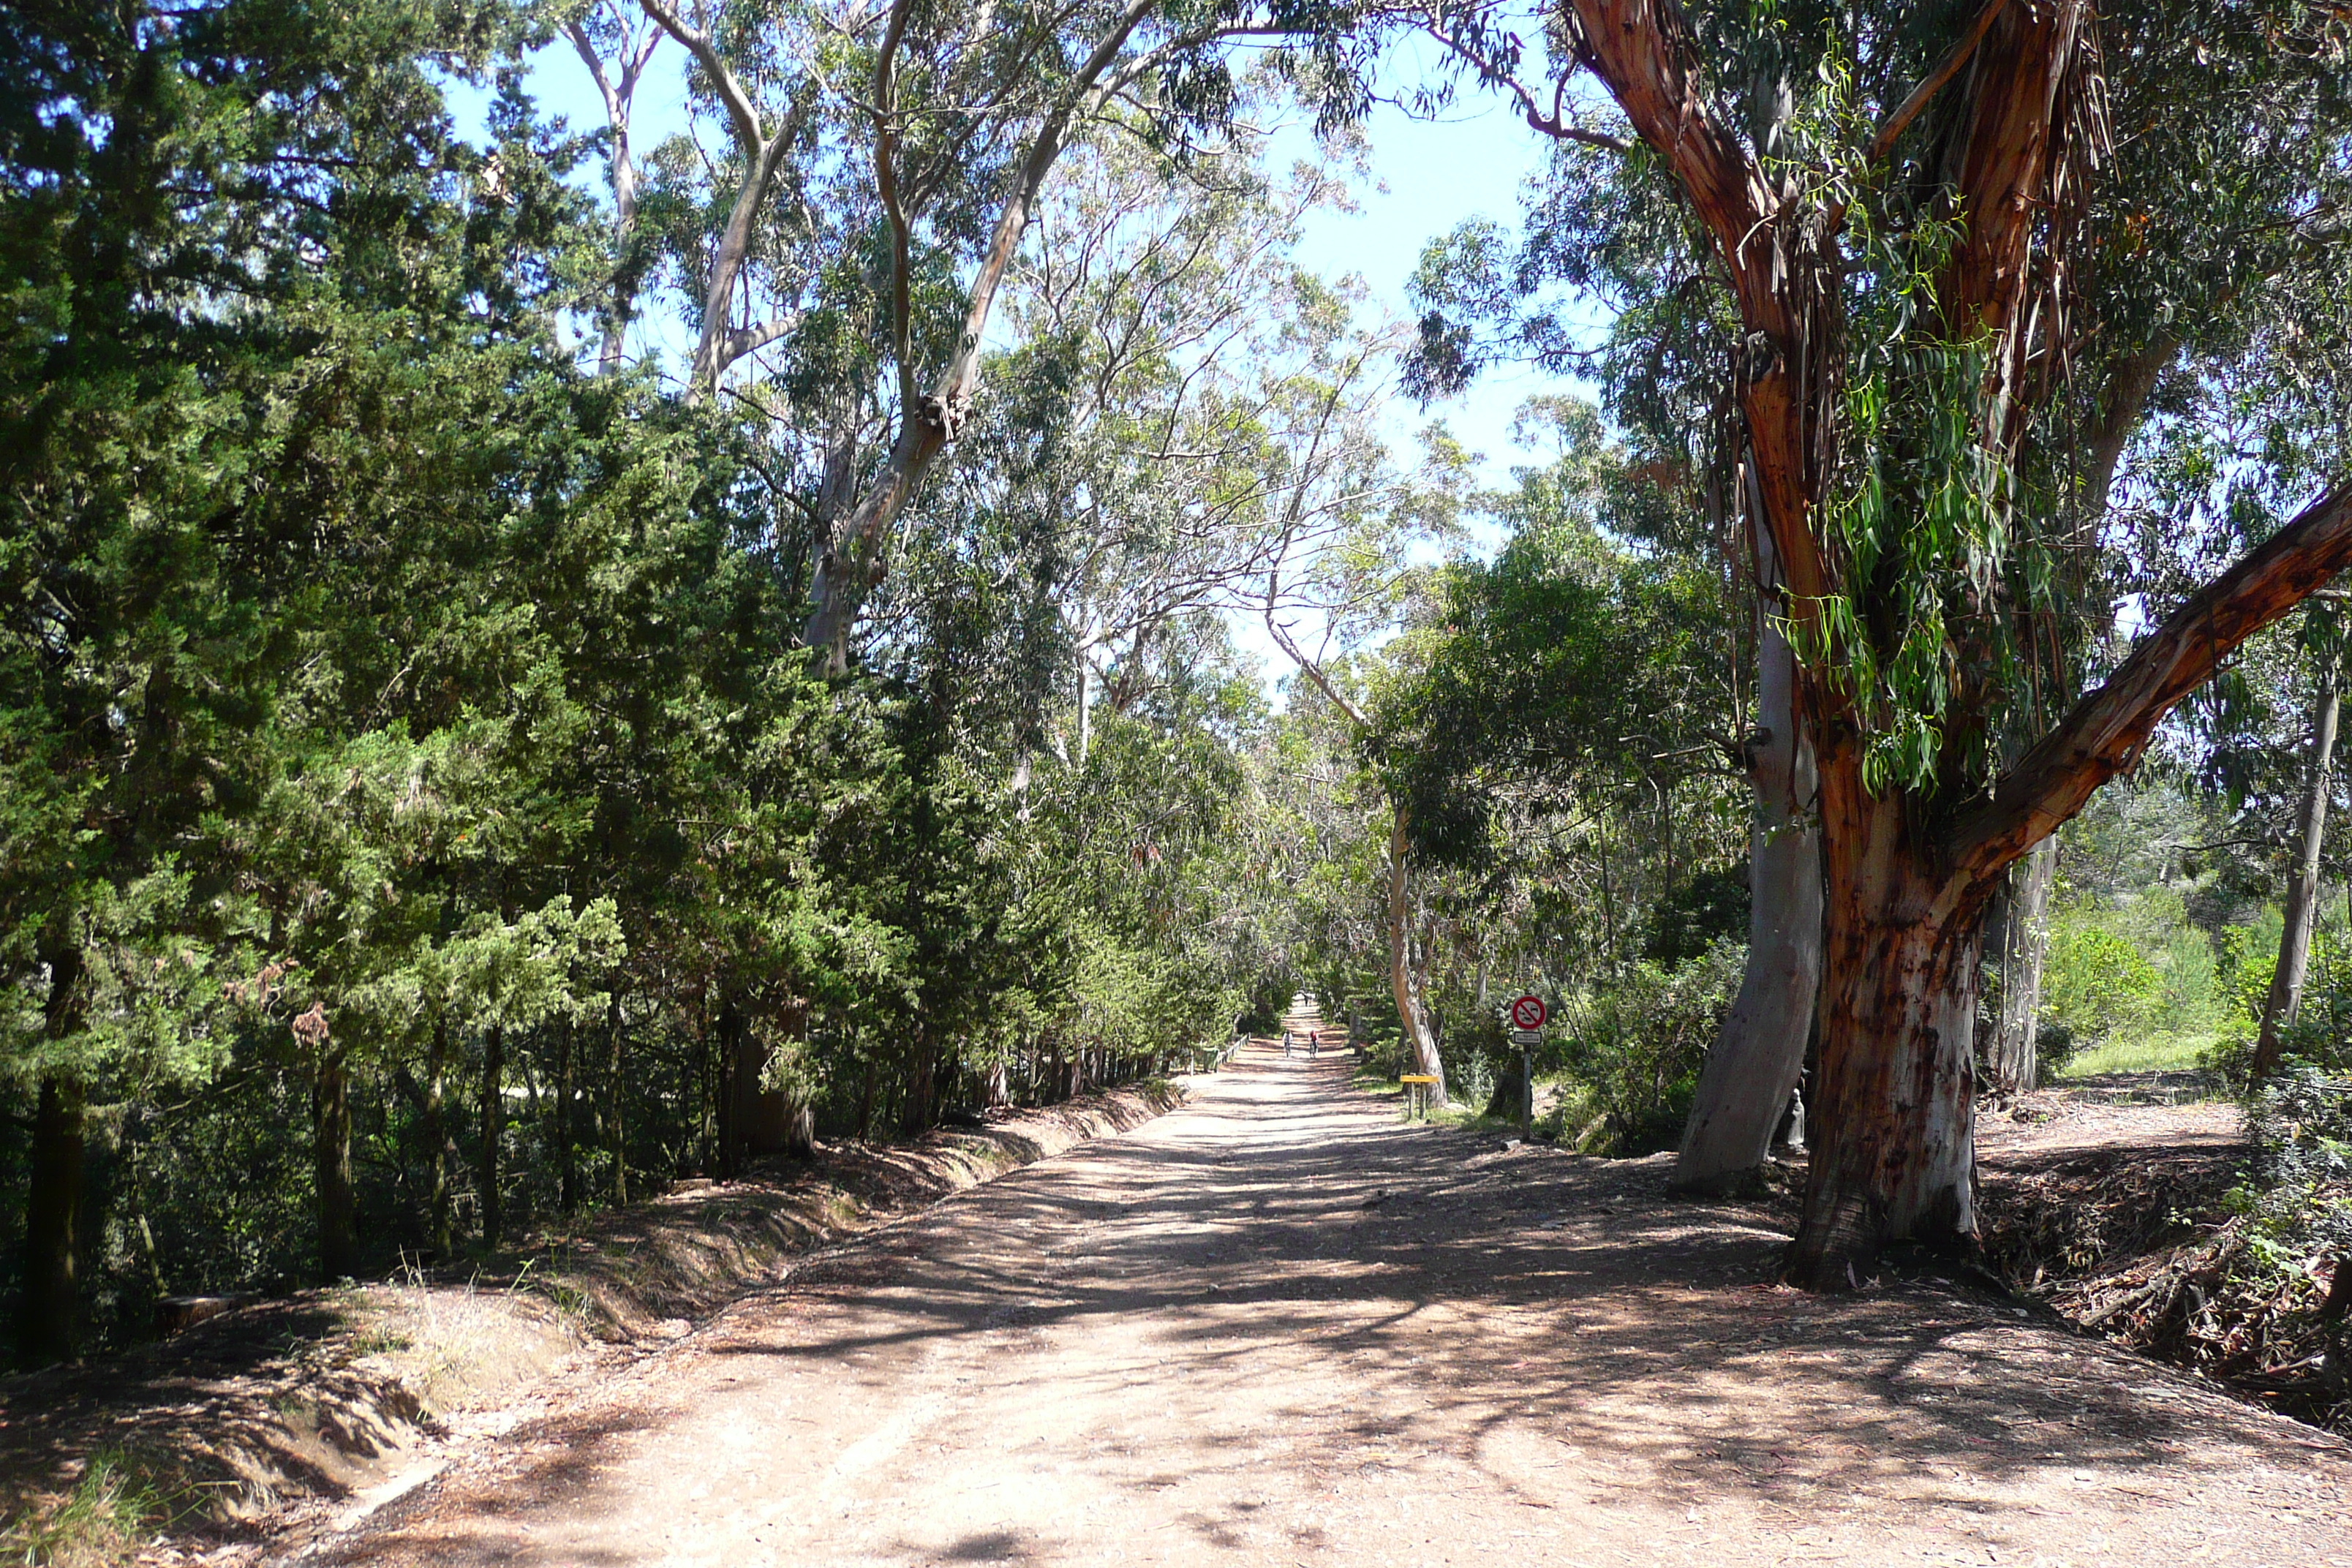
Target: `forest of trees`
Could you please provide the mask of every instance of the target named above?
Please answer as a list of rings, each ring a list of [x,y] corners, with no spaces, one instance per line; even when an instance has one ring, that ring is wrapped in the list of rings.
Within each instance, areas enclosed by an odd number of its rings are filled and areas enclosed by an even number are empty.
[[[32,0],[0,19],[0,1252],[23,1363],[139,1337],[166,1293],[276,1288],[485,1252],[540,1224],[777,1156],[1181,1068],[1310,988],[1385,1069],[1436,1075],[1441,1099],[1517,1116],[1498,1001],[1532,987],[1561,1004],[1544,1057],[1559,1138],[1606,1153],[1676,1149],[1683,1184],[1737,1185],[1804,1084],[1812,1152],[1791,1278],[1835,1289],[1889,1242],[1971,1239],[1973,1108],[2088,1062],[2195,1065],[2247,1089],[2352,1058],[2352,893],[2331,771],[2352,529],[2352,25],[2305,0],[1804,5],[1578,0],[1528,16],[1484,5],[1101,0],[1055,6],[735,0],[214,0],[93,8]],[[1299,260],[1302,234],[1361,177],[1363,115],[1396,92],[1422,109],[1499,94],[1549,153],[1519,211],[1432,243],[1402,322]],[[1495,484],[1444,422],[1446,399],[1501,365],[1559,378],[1520,410],[1509,479]],[[665,71],[688,85],[683,130],[635,129],[640,89]],[[1285,166],[1276,126],[1306,122],[1320,155]]]

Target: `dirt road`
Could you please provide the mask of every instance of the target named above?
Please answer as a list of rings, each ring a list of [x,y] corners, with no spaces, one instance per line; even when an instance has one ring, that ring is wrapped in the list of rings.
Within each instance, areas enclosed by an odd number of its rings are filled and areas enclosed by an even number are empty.
[[[1781,1237],[1764,1215],[1667,1200],[1664,1163],[1591,1161],[1396,1121],[1393,1108],[1347,1090],[1346,1064],[1254,1050],[1196,1087],[1192,1107],[1012,1175],[820,1260],[541,1423],[489,1447],[309,1562],[541,1564],[1276,1564],[1953,1563],[2352,1563],[2345,1497],[2352,1448],[2102,1345],[1928,1283],[1821,1300],[1766,1284]]]

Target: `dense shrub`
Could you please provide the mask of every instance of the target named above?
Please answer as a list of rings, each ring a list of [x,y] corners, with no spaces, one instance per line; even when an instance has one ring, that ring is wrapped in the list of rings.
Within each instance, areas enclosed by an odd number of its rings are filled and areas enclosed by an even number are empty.
[[[1696,957],[1668,969],[1644,960],[1623,967],[1567,1008],[1564,1064],[1573,1079],[1588,1091],[1602,1120],[1605,1152],[1633,1156],[1673,1146],[1678,1139],[1707,1048],[1738,992],[1747,954],[1744,943],[1721,939]]]
[[[2132,942],[2103,922],[2095,912],[2070,911],[2053,921],[2044,973],[2042,1017],[2067,1028],[2074,1037],[2096,1043],[2123,1029],[2148,1027],[2160,1015],[2164,982],[2156,968]]]

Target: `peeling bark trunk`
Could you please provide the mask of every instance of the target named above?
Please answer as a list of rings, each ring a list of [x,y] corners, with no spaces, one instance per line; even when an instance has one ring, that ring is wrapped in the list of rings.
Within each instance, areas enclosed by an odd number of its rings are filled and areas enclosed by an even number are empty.
[[[352,1165],[350,1087],[348,1069],[339,1058],[318,1068],[313,1090],[313,1171],[318,1256],[320,1277],[331,1281],[357,1274],[359,1248]]]
[[[1755,798],[1751,839],[1748,949],[1741,989],[1706,1060],[1674,1173],[1673,1184],[1686,1191],[1717,1188],[1760,1166],[1801,1075],[1820,988],[1822,960],[1823,903],[1820,827],[1814,816],[1815,764],[1798,711],[1794,652],[1774,626],[1780,610],[1777,594],[1759,594],[1758,716],[1761,728],[1748,753]],[[1759,582],[1775,581],[1769,536],[1759,530]]]
[[[1415,1060],[1417,1071],[1436,1079],[1428,1088],[1431,1102],[1440,1106],[1449,1103],[1442,1058],[1422,1002],[1412,952],[1411,910],[1409,869],[1408,816],[1404,806],[1394,806],[1389,848],[1388,930],[1391,985],[1406,1044]]]
[[[1962,1240],[1975,1229],[1969,1179],[1973,1024],[1984,903],[2008,870],[2142,752],[2157,722],[2240,644],[2352,563],[2352,488],[2336,488],[2190,599],[1997,780],[1948,779],[1944,795],[1862,786],[1863,715],[1834,679],[1806,679],[1798,699],[1817,750],[1828,894],[1814,1163],[1790,1271],[1802,1284],[1846,1286],[1889,1240]],[[1723,123],[1699,45],[1678,9],[1664,0],[1567,0],[1567,37],[1579,63],[1598,76],[1711,234],[1741,321],[1736,378],[1759,503],[1785,574],[1793,619],[1827,649],[1832,605],[1873,587],[1850,582],[1814,527],[1841,426],[1843,205],[1784,195]],[[2081,0],[1991,9],[1878,134],[1889,148],[1906,117],[1966,63],[1967,98],[1937,154],[1965,226],[1935,295],[1948,328],[1991,337],[1984,445],[2005,455],[2027,423],[2031,355],[2064,340],[2062,294],[2042,295],[2036,245],[2066,243],[2051,220],[2075,195],[2063,183],[2103,151],[2105,135]]]
[[[1998,1014],[1984,1054],[1990,1089],[2008,1097],[2032,1091],[2038,1077],[2037,1031],[2039,1005],[2048,937],[2048,905],[2057,862],[2057,841],[2054,836],[2042,840],[2011,871],[2007,886],[1997,895],[1996,918],[1988,920],[1988,943],[1994,945],[2000,979]]]
[[[2298,1012],[2307,968],[2311,936],[2316,912],[2321,854],[2324,841],[2332,757],[2337,729],[2340,693],[2334,668],[2325,669],[2315,699],[2309,775],[2300,819],[2297,859],[2290,881],[2280,950],[2265,1002],[2250,1071],[2258,1081],[2275,1072],[2284,1052],[2280,1031]]]
[[[1825,776],[1826,850],[1830,877],[1820,1074],[1812,1100],[1817,1112],[1803,1221],[1789,1258],[1790,1279],[1811,1289],[1852,1288],[1888,1241],[1908,1239],[1933,1245],[1959,1244],[1976,1234],[1973,1182],[1973,1037],[1984,891],[1937,869],[1933,845],[1921,842],[1905,799],[1832,791],[1832,776]]]

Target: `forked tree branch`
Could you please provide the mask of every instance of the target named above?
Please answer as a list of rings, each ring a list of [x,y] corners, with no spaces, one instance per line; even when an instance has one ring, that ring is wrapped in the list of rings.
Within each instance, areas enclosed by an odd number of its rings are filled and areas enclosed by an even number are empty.
[[[2077,813],[2100,785],[2132,764],[2166,713],[2213,674],[2222,659],[2257,632],[2283,616],[2352,563],[2352,483],[2345,483],[2317,499],[2284,529],[2194,595],[2138,646],[2107,681],[2078,700],[2062,722],[1996,783],[1991,797],[1956,823],[1946,842],[1953,867],[1971,881],[1995,875]]]

